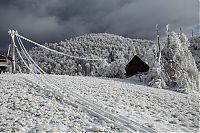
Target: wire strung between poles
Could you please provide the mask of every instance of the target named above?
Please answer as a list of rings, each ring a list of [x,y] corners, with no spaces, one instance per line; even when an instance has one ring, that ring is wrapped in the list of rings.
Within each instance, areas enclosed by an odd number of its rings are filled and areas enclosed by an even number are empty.
[[[43,79],[37,75],[35,73],[27,64],[25,64],[28,69],[41,81],[41,79],[43,83],[47,85],[47,87],[51,88],[51,91],[54,91],[56,94],[57,92],[55,92],[55,88],[57,88],[58,89],[58,93],[63,92],[68,94],[77,99],[77,104],[80,104],[85,109],[89,111],[89,110],[96,114],[100,117],[106,119],[107,119],[117,125],[122,125],[119,127],[121,127],[126,130],[132,132],[136,130],[136,131],[151,132],[155,132],[152,130],[146,129],[141,126],[142,125],[137,125],[137,122],[136,124],[132,121],[124,117],[121,117],[116,114],[110,114],[112,113],[105,111],[107,110],[102,110],[100,106],[98,106],[98,104],[93,103],[85,98],[77,94],[72,91],[69,90],[64,87],[59,87],[62,86],[58,84],[58,85],[51,81],[54,81],[52,80],[51,80],[41,73],[41,70],[37,69],[36,70],[40,73],[42,77],[46,77]],[[20,38],[19,36],[18,40],[21,45],[22,51],[29,62],[33,65],[34,60],[32,59],[26,50],[25,47],[23,49],[23,44],[24,43],[20,42]],[[26,63],[16,46],[17,52],[24,63]],[[46,84],[48,83],[42,80],[46,80],[45,79],[49,81],[50,84]],[[34,67],[35,65],[37,63],[34,63]],[[51,85],[52,83],[52,87]]]
[[[122,123],[121,120],[125,121],[123,119],[119,118],[119,117],[109,113],[108,112],[103,110],[99,108],[95,105],[92,104],[91,101],[89,101],[82,97],[77,94],[74,93],[68,90],[66,90],[68,94],[72,95],[75,98],[79,98],[76,100],[81,100],[81,103],[77,102],[75,103],[79,105],[83,108],[94,113],[99,116],[99,117],[104,119],[109,122],[113,123],[121,127],[129,132],[133,132],[133,129],[132,129],[128,126],[125,124],[126,125],[122,124],[117,123],[120,121],[120,123]],[[35,76],[41,81],[41,78],[35,74],[33,70],[30,68],[21,55],[19,51],[16,46],[16,49],[19,56],[24,63],[26,67],[30,70],[33,75]],[[55,90],[53,88],[55,87],[56,88],[61,91],[61,89],[64,89],[54,84],[52,84],[49,82],[53,82],[51,81],[48,82],[53,86],[51,86],[43,81],[42,82],[45,86],[46,86],[50,88],[52,88],[52,90],[49,91],[54,91],[53,93],[56,94]],[[118,122],[117,122],[114,120],[112,119],[116,119]],[[43,74],[40,76],[44,76]],[[30,62],[30,59],[26,59],[29,60]],[[38,83],[37,83],[38,85],[40,84]]]
[[[75,59],[83,60],[94,61],[104,61],[108,59],[97,59],[85,58],[74,56],[67,54],[66,54],[62,52],[60,52],[56,50],[52,49],[40,44],[33,41],[25,37],[20,35],[17,33],[15,33],[16,36],[27,41],[36,45],[50,51],[55,53],[69,57]]]
[[[20,47],[25,56],[29,56],[27,57],[25,57],[29,60],[30,64],[32,62],[36,67],[34,68],[39,69],[38,72],[42,71],[41,72],[43,73],[41,74],[46,74],[46,72],[41,69],[37,64],[31,57],[28,53],[21,40],[19,37],[16,37]],[[40,71],[39,71],[39,70],[40,70]]]
[[[55,88],[59,89],[57,90],[64,91],[66,93],[71,95],[79,101],[75,102],[78,104],[80,104],[80,106],[87,110],[89,110],[96,114],[101,118],[106,119],[109,121],[111,120],[111,121],[118,125],[121,123],[120,126],[124,129],[131,132],[134,130],[132,129],[139,129],[141,131],[145,132],[149,132],[149,131],[144,128],[144,129],[140,127],[137,123],[133,123],[128,119],[122,116],[114,115],[115,114],[110,114],[110,112],[108,112],[98,107],[100,106],[93,103],[90,102],[92,101],[89,101],[81,96],[80,96],[72,91],[68,90],[68,89],[66,90],[62,85],[58,83],[54,80],[48,79],[51,77],[46,77],[46,75],[45,74],[41,74],[41,72],[39,72],[44,79],[41,80],[45,80],[49,83],[47,84],[45,81],[41,81],[48,86],[49,86],[49,84],[52,84],[52,86],[49,87],[52,88],[54,90],[54,86]],[[39,77],[32,71],[37,78]],[[150,129],[150,132],[154,132],[155,131],[151,131]],[[28,59],[29,61],[33,59]],[[119,122],[116,123],[115,120]],[[25,57],[28,58],[28,56]],[[41,78],[42,77],[38,78],[41,79]],[[30,67],[29,69],[31,69]]]

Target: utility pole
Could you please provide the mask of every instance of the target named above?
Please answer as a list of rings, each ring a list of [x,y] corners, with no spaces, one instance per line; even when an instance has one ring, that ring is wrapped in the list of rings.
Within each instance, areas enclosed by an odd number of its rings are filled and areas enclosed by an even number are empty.
[[[194,37],[193,28],[192,30],[192,39]]]
[[[10,43],[8,48],[7,55],[7,59],[10,55],[10,53],[11,45]]]
[[[166,26],[167,38],[167,43],[169,46],[170,42],[169,35],[169,31],[170,25],[168,23]]]
[[[179,39],[180,37],[181,39],[182,33],[182,28],[180,27]]]
[[[12,62],[12,68],[11,72],[15,74],[16,72],[16,67],[15,54],[15,31],[13,30],[9,30],[8,34],[9,33],[11,37],[11,46],[12,52],[11,50]]]
[[[156,32],[157,38],[158,52],[159,52],[158,55],[158,61],[160,67],[161,57],[161,52],[160,39],[158,27],[158,24],[156,24]]]
[[[180,26],[180,37],[182,34],[182,28]]]

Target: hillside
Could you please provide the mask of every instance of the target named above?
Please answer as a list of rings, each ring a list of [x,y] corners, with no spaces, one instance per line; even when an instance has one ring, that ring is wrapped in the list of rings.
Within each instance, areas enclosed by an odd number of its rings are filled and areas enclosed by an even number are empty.
[[[63,41],[59,43],[50,43],[44,45],[50,48],[67,54],[73,56],[85,58],[100,59],[105,59],[108,61],[91,61],[74,58],[71,58],[67,56],[60,55],[57,53],[53,53],[41,48],[36,47],[29,51],[31,55],[36,62],[43,70],[50,74],[55,74],[68,75],[75,76],[73,75],[86,76],[106,77],[113,78],[125,78],[125,68],[127,64],[133,57],[135,55],[139,56],[143,61],[149,65],[150,69],[147,73],[143,73],[141,79],[141,75],[136,75],[134,79],[139,80],[147,85],[152,86],[158,88],[163,88],[177,91],[182,92],[188,92],[192,90],[198,90],[199,86],[199,73],[197,68],[193,57],[191,53],[188,49],[189,44],[188,43],[187,38],[183,33],[181,37],[176,33],[171,31],[170,36],[170,43],[168,44],[164,41],[161,45],[162,54],[161,58],[161,62],[158,62],[158,47],[156,42],[147,40],[134,39],[126,38],[119,36],[111,34],[104,33],[94,34],[89,34]],[[19,61],[19,64],[22,68],[23,72],[30,72],[24,66],[22,62]]]
[[[103,33],[97,34],[90,34],[70,39],[70,40],[61,41],[60,43],[50,43],[45,45],[53,49],[75,56],[79,57],[83,57],[99,59],[108,59],[109,64],[110,63],[119,59],[125,61],[126,63],[136,54],[150,65],[152,66],[153,64],[152,60],[155,60],[155,55],[151,54],[156,52],[156,45],[153,41],[134,39],[126,38],[119,36],[111,34]],[[35,47],[30,53],[33,57],[48,73],[57,74],[77,75],[81,75],[90,76],[88,75],[97,76],[101,76],[97,71],[97,67],[103,62],[99,61],[88,61],[69,58],[68,56],[52,55],[53,53],[47,51],[41,48]],[[92,73],[86,73],[86,63],[89,63],[90,68]],[[80,64],[82,70],[80,73],[78,70],[78,65]],[[38,54],[40,58],[38,60]]]
[[[117,115],[121,118],[133,121],[137,123],[130,125],[133,126],[140,125],[151,128],[158,132],[199,132],[199,93],[195,92],[188,94],[179,93],[165,90],[152,88],[140,85],[135,85],[129,80],[112,79],[76,76],[64,76],[46,75],[46,78],[40,75],[10,74],[2,74],[0,77],[0,114],[1,118],[0,125],[0,132],[27,132],[31,133],[42,132],[120,132],[126,132],[123,126],[118,123],[119,121],[115,119],[114,123],[110,122],[104,118],[106,114],[101,115],[97,113],[94,113],[80,105],[82,101],[76,99],[77,97],[72,98],[70,93],[67,91],[71,91],[76,93],[93,103],[97,106],[113,115]],[[65,88],[60,89],[51,85],[57,83]],[[49,89],[48,85],[54,87]],[[36,78],[40,76],[40,80]],[[51,78],[51,82],[47,80]]]

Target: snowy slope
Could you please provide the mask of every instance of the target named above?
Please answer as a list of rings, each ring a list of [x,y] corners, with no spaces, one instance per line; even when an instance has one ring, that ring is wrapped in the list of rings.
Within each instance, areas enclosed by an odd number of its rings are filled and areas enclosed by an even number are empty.
[[[97,131],[124,131],[119,129],[112,124],[110,124],[91,115],[87,112],[83,112],[82,108],[78,108],[69,104],[65,104],[57,99],[56,98],[55,93],[51,93],[46,90],[44,90],[38,86],[32,84],[23,79],[25,76],[17,75],[1,75],[0,80],[1,87],[0,88],[0,114],[1,118],[0,125],[0,132],[31,132],[29,133],[36,132],[65,132],[70,131],[74,132]]]
[[[114,78],[124,78],[126,73],[125,68],[127,64],[133,57],[135,55],[139,56],[141,59],[149,65],[150,69],[147,73],[142,73],[143,78],[139,78],[137,74],[135,77],[139,79],[147,85],[157,88],[169,89],[180,92],[189,92],[193,90],[199,90],[200,83],[199,72],[196,66],[195,61],[189,49],[188,50],[189,43],[188,39],[185,34],[178,35],[180,34],[173,32],[169,32],[169,41],[161,43],[161,49],[160,58],[158,58],[158,47],[156,42],[152,41],[136,39],[125,38],[120,36],[105,33],[91,34],[80,36],[69,40],[61,41],[59,44],[55,43],[44,44],[48,47],[55,50],[72,56],[84,58],[101,59],[106,59],[107,61],[98,60],[96,61],[91,61],[84,59],[76,58],[72,58],[65,55],[46,50],[40,47],[36,47],[31,50],[30,53],[31,56],[42,69],[49,74],[53,74],[70,75],[105,77]],[[21,66],[23,72],[29,73],[29,71],[23,64],[21,60],[18,60],[18,65]]]
[[[187,132],[198,132],[199,126],[199,92],[192,92],[188,94],[177,93],[172,91],[157,89],[131,83],[127,80],[87,77],[71,76],[49,76],[54,81],[64,86],[63,90],[73,91],[77,93],[103,109],[113,114],[121,115],[142,125],[154,129],[158,132]],[[41,132],[45,131],[54,132],[61,132],[72,131],[76,132],[81,131],[101,131],[122,132],[126,130],[118,126],[92,114],[83,108],[75,106],[69,102],[64,102],[71,96],[65,95],[65,91],[62,91],[55,88],[53,93],[49,93],[50,88],[46,87],[42,82],[46,82],[44,77],[39,80],[32,75],[25,75],[19,74],[15,75],[9,74],[0,75],[0,132],[9,132],[13,131],[18,132]],[[67,97],[58,98],[55,94],[61,93]],[[40,87],[28,81],[33,81],[44,87]]]
[[[68,54],[79,57],[101,59],[107,59],[110,63],[112,59],[115,61],[118,59],[123,59],[127,64],[129,60],[133,58],[134,55],[138,55],[140,57],[151,66],[152,66],[156,59],[156,55],[157,47],[155,41],[136,39],[124,38],[124,37],[116,35],[104,33],[99,33],[97,34],[88,34],[60,42],[61,43],[54,43],[44,44],[48,47]],[[102,61],[90,61],[74,59],[64,56],[53,53],[38,47],[36,47],[29,51],[31,55],[42,68],[48,73],[57,74],[78,75],[95,76],[99,76],[97,69],[101,62]],[[86,63],[90,63],[90,73],[87,73],[86,68]],[[78,70],[78,65],[82,66],[81,67],[81,71]]]

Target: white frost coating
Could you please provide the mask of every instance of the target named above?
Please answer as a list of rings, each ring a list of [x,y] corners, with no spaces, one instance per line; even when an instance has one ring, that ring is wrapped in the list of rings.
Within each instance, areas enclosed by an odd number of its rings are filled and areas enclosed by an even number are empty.
[[[158,132],[199,132],[199,102],[199,95],[197,92],[188,94],[176,93],[176,92],[158,89],[151,88],[134,84],[127,80],[94,78],[90,77],[70,76],[62,76],[48,75],[52,78],[64,86],[68,86],[69,90],[74,91],[105,109],[110,112],[132,119],[143,125],[153,128]],[[29,79],[38,82],[33,75],[15,74],[17,75],[9,74],[2,74],[0,77],[0,117],[1,115],[0,128],[1,132],[26,132],[30,131],[31,133],[40,132],[119,132],[125,132],[114,125],[96,117],[78,107],[76,107],[64,103],[60,100],[56,98],[55,93],[49,93],[48,91],[41,88],[22,79]],[[57,88],[54,88],[54,92],[58,92]]]
[[[163,78],[165,82],[168,87],[173,88],[178,91],[189,92],[189,91],[194,90],[198,91],[200,82],[199,79],[199,72],[196,66],[195,61],[191,53],[188,49],[189,43],[187,37],[183,34],[179,37],[177,33],[173,32],[170,33],[170,39],[169,37],[170,42],[168,46],[166,43],[166,45],[162,52],[163,60],[163,67],[164,71],[162,71]]]
[[[97,59],[83,58],[75,56],[74,56],[60,52],[53,49],[51,49],[40,44],[28,39],[29,38],[26,38],[18,34],[15,34],[16,36],[21,38],[31,43],[43,48],[52,52],[62,55],[72,58],[77,59],[83,60],[87,60],[91,61],[89,60],[94,61],[98,61],[105,60],[107,59]]]
[[[35,69],[39,72],[40,71],[44,74],[46,73],[37,65],[38,64],[34,62],[34,61],[30,56],[24,46],[20,38],[18,37],[16,37],[20,47],[25,56],[29,61],[31,64],[31,62],[37,67],[33,69]],[[28,57],[27,58],[27,56],[28,56]],[[38,69],[40,70],[37,70]]]
[[[162,56],[161,61],[161,66],[159,65],[158,58],[158,48],[156,42],[144,40],[134,39],[125,38],[120,36],[103,33],[97,34],[90,34],[82,36],[62,42],[53,44],[45,44],[46,47],[69,54],[74,56],[87,57],[93,58],[100,57],[109,61],[114,60],[111,63],[99,61],[93,61],[89,62],[85,61],[81,61],[78,59],[71,59],[61,55],[52,53],[40,48],[34,48],[30,52],[30,54],[44,71],[50,74],[65,74],[70,75],[101,76],[115,78],[124,78],[125,68],[126,64],[131,60],[134,55],[137,55],[145,62],[151,67],[149,72],[139,76],[139,78],[137,74],[133,79],[137,79],[151,86],[159,88],[166,88],[178,91],[185,92],[192,90],[198,90],[198,73],[196,70],[194,61],[192,56],[188,49],[189,44],[185,35],[183,33],[180,38],[176,33],[173,32],[169,34],[170,38],[170,42],[169,46],[165,46],[165,43],[161,43]],[[176,70],[175,74],[171,73]],[[90,65],[90,69],[86,68]]]
[[[58,95],[58,99],[61,100],[61,96],[62,98],[66,98],[66,96],[61,94],[60,96],[59,92],[59,91],[61,91],[60,93],[67,93],[67,98],[69,94],[71,96],[75,99],[77,99],[77,101],[73,103],[72,101],[72,104],[86,109],[84,110],[89,112],[87,113],[94,114],[95,114],[95,116],[103,119],[110,123],[112,123],[116,126],[119,126],[120,129],[123,129],[129,132],[131,132],[139,130],[143,132],[149,132],[154,133],[155,131],[146,127],[144,127],[141,125],[132,121],[125,117],[121,117],[116,115],[117,114],[112,114],[106,111],[107,110],[102,110],[99,106],[89,100],[89,101],[83,97],[77,94],[76,92],[70,91],[67,88],[60,85],[54,80],[49,77],[45,76],[46,75],[41,75],[42,77],[40,78],[36,75],[34,74],[35,78],[36,76],[39,81],[41,81],[49,90],[50,88],[50,92],[54,91],[54,95]],[[19,52],[17,48],[16,48],[19,55],[22,60],[29,70],[34,73],[32,69],[28,67],[26,63]],[[28,59],[27,56],[26,57],[29,61],[33,59]],[[55,88],[58,91],[58,92],[55,92]],[[45,79],[47,80],[47,82],[43,81]],[[70,101],[73,100],[69,98]],[[40,86],[43,88],[40,84],[39,86]],[[35,84],[38,85],[38,83]],[[44,76],[44,79],[43,78]],[[63,91],[64,89],[64,92]]]

